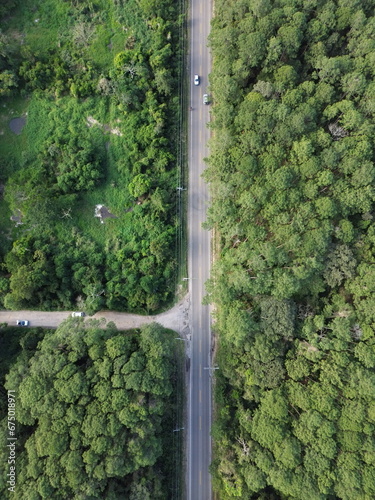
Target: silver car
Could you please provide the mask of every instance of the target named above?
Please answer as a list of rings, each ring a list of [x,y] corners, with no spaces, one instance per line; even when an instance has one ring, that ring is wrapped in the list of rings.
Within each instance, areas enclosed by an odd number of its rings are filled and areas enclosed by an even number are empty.
[[[17,320],[16,322],[17,326],[27,326],[29,325],[29,321],[27,320]]]

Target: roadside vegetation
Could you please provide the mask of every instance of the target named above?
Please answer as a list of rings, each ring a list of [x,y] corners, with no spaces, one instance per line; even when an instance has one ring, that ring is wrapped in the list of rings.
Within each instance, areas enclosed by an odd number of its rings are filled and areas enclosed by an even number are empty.
[[[153,0],[105,1],[12,0],[2,3],[0,14],[0,153],[1,157],[0,242],[0,300],[5,308],[63,309],[77,307],[90,313],[101,308],[153,313],[166,306],[174,297],[179,256],[176,247],[180,232],[177,210],[178,157],[179,97],[179,74],[181,67],[180,37],[183,17],[178,4],[170,0],[159,2]],[[19,116],[27,122],[19,136],[10,131],[8,121]],[[102,219],[93,216],[97,205],[103,205]]]
[[[11,349],[1,352],[2,367],[7,355],[12,356],[12,364],[6,376],[5,389],[15,391],[17,451],[16,460],[16,496],[25,499],[55,498],[152,500],[179,497],[175,490],[176,464],[176,459],[181,460],[179,438],[172,433],[180,410],[176,392],[180,377],[177,367],[181,365],[181,346],[175,339],[175,333],[164,329],[155,323],[144,327],[139,331],[118,332],[114,324],[107,324],[94,320],[84,323],[82,319],[69,318],[54,331],[48,331],[42,336],[36,331],[21,329],[22,337],[20,342],[13,340]],[[12,328],[0,328],[0,338],[9,344]],[[8,450],[4,446],[1,452],[3,470],[6,470]],[[1,498],[11,498],[4,480],[1,487]],[[6,410],[1,404],[2,428],[7,429]]]
[[[220,499],[366,500],[375,497],[375,262],[374,73],[375,49],[373,38],[375,22],[373,1],[349,2],[338,0],[217,1],[210,40],[214,59],[211,88],[214,101],[211,152],[206,178],[212,184],[213,200],[207,225],[215,228],[221,248],[208,287],[210,299],[216,306],[220,369],[216,374],[216,421],[212,429],[215,446],[212,473]]]

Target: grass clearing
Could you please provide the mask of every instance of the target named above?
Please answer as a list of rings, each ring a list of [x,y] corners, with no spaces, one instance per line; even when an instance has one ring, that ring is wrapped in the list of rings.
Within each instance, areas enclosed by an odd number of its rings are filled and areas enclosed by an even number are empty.
[[[134,199],[130,196],[127,186],[130,177],[120,174],[117,167],[117,159],[122,153],[121,138],[112,134],[99,125],[110,127],[119,126],[120,114],[116,107],[96,98],[90,98],[82,102],[70,97],[61,98],[56,101],[43,99],[34,96],[31,100],[19,98],[6,100],[0,110],[0,129],[3,133],[0,139],[0,154],[4,161],[4,167],[2,173],[5,177],[15,170],[26,157],[30,157],[38,153],[46,139],[62,127],[73,134],[79,134],[90,138],[102,152],[106,180],[93,191],[83,193],[80,199],[72,206],[67,206],[66,210],[71,209],[71,219],[66,218],[58,224],[76,225],[81,229],[86,232],[99,243],[104,244],[107,238],[112,236],[115,231],[114,227],[125,214],[126,210],[134,206]],[[14,225],[9,219],[11,212],[7,204],[2,200],[0,204],[0,230],[7,235]],[[103,204],[115,215],[120,218],[116,222],[108,220],[102,225],[99,219],[94,217],[94,209],[96,204]],[[23,116],[28,113],[26,124],[21,134],[16,136],[9,128],[9,121],[16,116]],[[87,121],[87,116],[92,116],[101,124],[88,127]]]

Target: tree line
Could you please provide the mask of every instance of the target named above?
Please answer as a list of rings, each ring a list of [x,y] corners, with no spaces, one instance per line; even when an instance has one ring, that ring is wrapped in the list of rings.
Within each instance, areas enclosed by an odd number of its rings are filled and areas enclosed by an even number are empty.
[[[209,299],[216,304],[219,345],[216,393],[217,417],[213,430],[215,449],[212,472],[220,498],[279,499],[322,499],[362,500],[375,496],[374,399],[375,390],[374,285],[374,66],[374,46],[370,40],[375,20],[373,2],[245,0],[238,2],[217,2],[210,38],[214,62],[211,83],[214,100],[211,151],[205,178],[211,183],[213,199],[206,226],[215,228],[221,249],[208,284]]]
[[[17,427],[17,472],[16,491],[19,498],[98,498],[139,500],[171,498],[176,464],[174,447],[171,445],[176,412],[177,357],[181,354],[176,348],[175,335],[156,324],[146,325],[141,331],[120,333],[113,323],[104,324],[96,319],[88,323],[78,318],[69,318],[55,330],[41,335],[31,331],[20,340],[20,347],[6,375],[6,388],[15,391]],[[7,486],[4,481],[1,486],[3,498],[9,498]],[[3,449],[1,453],[5,471],[8,451]],[[2,411],[3,424],[6,429],[7,411],[5,407]],[[5,341],[10,332],[2,331]]]

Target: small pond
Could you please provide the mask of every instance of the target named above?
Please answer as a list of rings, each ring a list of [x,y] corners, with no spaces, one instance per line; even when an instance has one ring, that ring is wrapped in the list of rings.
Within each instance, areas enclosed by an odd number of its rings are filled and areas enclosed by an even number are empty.
[[[20,135],[24,126],[25,126],[26,122],[26,117],[17,117],[10,120],[9,125],[9,127],[14,134]]]

